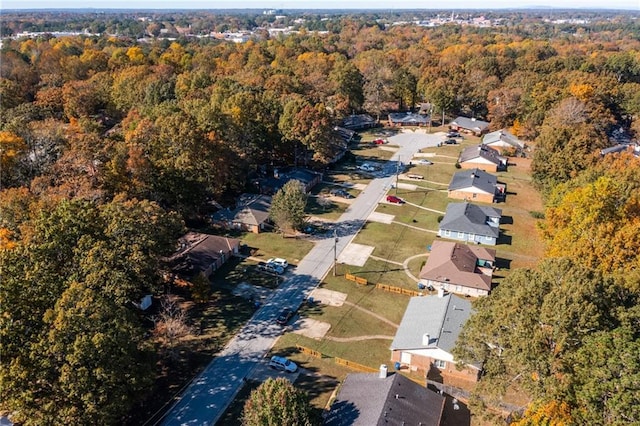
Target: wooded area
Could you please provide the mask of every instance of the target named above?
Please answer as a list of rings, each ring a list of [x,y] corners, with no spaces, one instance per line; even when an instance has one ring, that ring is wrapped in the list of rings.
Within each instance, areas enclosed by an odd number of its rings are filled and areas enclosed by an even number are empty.
[[[477,313],[465,331],[461,355],[468,360],[487,359],[480,391],[495,397],[515,381],[532,394],[534,408],[527,415],[560,418],[576,424],[616,424],[640,422],[640,305],[640,160],[630,154],[601,159],[599,151],[614,144],[614,130],[632,139],[640,134],[640,22],[622,17],[589,26],[562,26],[532,22],[486,28],[446,25],[432,29],[413,25],[385,26],[365,17],[338,16],[322,24],[328,33],[306,31],[280,37],[256,37],[245,43],[181,37],[173,41],[158,38],[142,42],[128,36],[41,37],[3,41],[0,67],[0,212],[0,342],[0,408],[12,411],[26,424],[118,424],[129,408],[151,390],[156,358],[131,303],[162,288],[160,258],[172,252],[185,224],[202,219],[211,200],[226,205],[240,193],[252,190],[252,177],[276,167],[297,164],[323,170],[345,146],[333,128],[348,114],[364,112],[377,116],[431,102],[434,116],[466,116],[489,120],[492,130],[507,128],[533,146],[533,179],[546,197],[548,207],[541,231],[548,242],[548,260],[535,269],[513,271],[491,296],[477,301]],[[108,24],[98,21],[92,31],[101,32]],[[238,26],[238,18],[228,18],[225,25]],[[24,27],[17,18],[8,28]]]

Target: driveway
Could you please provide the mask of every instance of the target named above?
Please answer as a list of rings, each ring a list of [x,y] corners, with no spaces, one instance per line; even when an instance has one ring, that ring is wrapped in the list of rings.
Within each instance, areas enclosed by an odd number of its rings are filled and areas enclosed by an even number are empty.
[[[399,167],[399,161],[407,163],[419,149],[436,146],[442,139],[442,134],[402,133],[389,138],[390,143],[398,145],[399,149],[384,166],[382,171],[353,202],[337,222],[336,241],[332,235],[318,241],[310,252],[300,262],[292,274],[205,369],[189,386],[164,417],[163,425],[212,425],[216,423],[241,388],[244,381],[261,361],[284,330],[274,322],[283,307],[297,308],[333,267],[334,256],[338,256],[353,239],[368,217],[373,212],[391,184]]]

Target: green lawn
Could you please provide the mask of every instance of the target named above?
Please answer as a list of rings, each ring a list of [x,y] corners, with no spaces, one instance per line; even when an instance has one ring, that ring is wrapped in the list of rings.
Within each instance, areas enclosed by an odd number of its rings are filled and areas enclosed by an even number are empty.
[[[276,233],[267,232],[258,234],[250,233],[246,233],[241,237],[242,243],[246,245],[253,250],[252,255],[260,258],[267,259],[273,257],[281,257],[287,259],[290,264],[296,265],[313,247],[313,243],[302,239],[292,238],[285,238],[281,235]]]

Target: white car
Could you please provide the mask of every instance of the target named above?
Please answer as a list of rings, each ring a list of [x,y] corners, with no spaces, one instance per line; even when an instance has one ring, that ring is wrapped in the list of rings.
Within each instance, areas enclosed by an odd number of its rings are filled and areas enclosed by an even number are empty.
[[[421,159],[417,161],[417,164],[422,165],[431,165],[434,163],[426,159]]]
[[[281,268],[284,270],[288,267],[288,263],[286,259],[280,258],[271,258],[265,262],[269,265],[273,265]]]
[[[287,372],[293,372],[297,371],[297,365],[292,361],[284,357],[277,356],[273,356],[269,363],[269,367]]]
[[[359,169],[364,171],[371,172],[375,171],[376,169],[374,166],[367,163],[364,163],[358,167]]]

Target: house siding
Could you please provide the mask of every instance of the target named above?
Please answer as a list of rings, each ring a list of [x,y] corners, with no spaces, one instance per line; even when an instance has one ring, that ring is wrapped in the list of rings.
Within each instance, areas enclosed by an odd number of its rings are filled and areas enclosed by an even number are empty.
[[[483,171],[488,172],[499,172],[499,166],[493,163],[485,161],[481,159],[475,159],[468,161],[459,163],[462,169],[473,169],[477,168]]]
[[[441,375],[444,383],[450,380],[462,380],[474,383],[478,381],[479,375],[479,371],[471,367],[465,367],[460,370],[457,369],[455,363],[445,359],[446,364],[445,368],[438,368],[434,365],[437,359],[411,351],[411,365],[403,365],[411,370],[416,370],[431,377]],[[394,364],[401,361],[402,353],[408,351],[398,350],[392,350],[391,361]]]
[[[472,234],[451,230],[441,229],[438,230],[438,236],[444,238],[465,242],[473,242],[478,244],[493,245],[497,245],[497,239],[492,236],[487,236],[476,234]],[[450,233],[447,235],[447,231]]]
[[[474,191],[469,189],[462,189],[458,190],[448,190],[448,197],[451,198],[471,201],[475,201],[487,203],[494,203],[494,195],[483,192]]]
[[[436,289],[441,288],[448,292],[457,294],[465,296],[476,297],[483,297],[488,295],[489,291],[468,286],[462,283],[456,283],[436,281],[436,280],[421,279],[420,282],[426,286],[430,285],[431,286]]]

